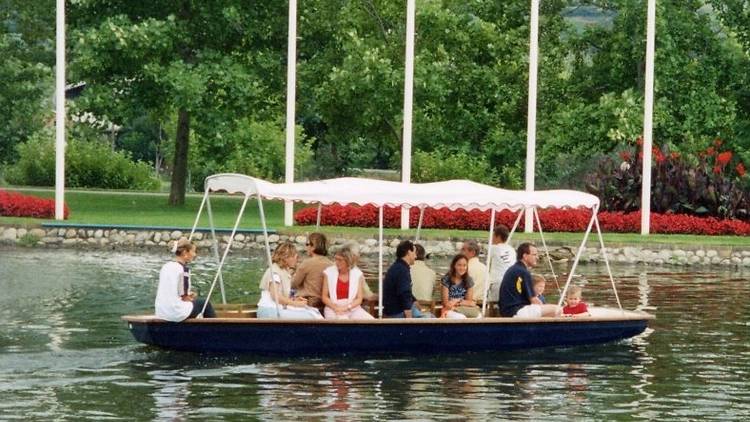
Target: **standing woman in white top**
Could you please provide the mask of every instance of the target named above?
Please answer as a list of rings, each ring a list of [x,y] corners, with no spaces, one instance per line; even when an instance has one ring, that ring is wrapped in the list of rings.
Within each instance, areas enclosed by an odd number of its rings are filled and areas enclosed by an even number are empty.
[[[291,295],[292,270],[296,267],[299,255],[294,245],[288,241],[278,245],[273,254],[271,268],[267,269],[260,281],[261,297],[258,303],[257,318],[262,319],[322,319],[320,312],[315,308],[307,306],[307,299],[303,297],[295,297]]]
[[[363,285],[365,284],[364,274],[356,265],[356,254],[352,251],[352,247],[347,245],[338,250],[334,256],[334,265],[324,269],[322,300],[325,305],[324,314],[326,319],[373,319],[375,318],[361,307],[364,295]]]
[[[157,317],[169,321],[178,322],[195,317],[206,307],[202,317],[211,318],[215,317],[215,313],[210,303],[206,304],[206,300],[197,297],[196,293],[191,290],[191,284],[189,263],[193,261],[197,254],[197,246],[184,237],[177,241],[174,250],[176,256],[174,261],[166,263],[161,270],[155,302],[155,313]]]

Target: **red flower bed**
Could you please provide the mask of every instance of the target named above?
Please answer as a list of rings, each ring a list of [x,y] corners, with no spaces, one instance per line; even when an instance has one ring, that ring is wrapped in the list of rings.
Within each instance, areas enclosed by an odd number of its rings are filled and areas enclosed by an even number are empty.
[[[0,190],[0,216],[23,217],[46,218],[54,218],[55,212],[55,203],[54,199],[47,199],[19,193]],[[64,204],[64,218],[68,219],[69,213],[69,208]]]
[[[678,214],[661,214],[651,213],[651,232],[669,234],[730,235],[750,235],[750,223],[732,219],[721,220],[711,217],[700,217]],[[490,212],[440,209],[427,208],[424,214],[422,227],[427,228],[485,230],[489,228]],[[378,227],[378,209],[373,206],[352,206],[331,205],[322,207],[321,225],[368,227]],[[543,229],[550,232],[585,232],[592,213],[585,209],[545,209],[538,212]],[[602,231],[607,232],[635,233],[640,232],[640,212],[600,212],[598,216]],[[317,207],[307,207],[295,213],[295,222],[300,225],[315,225],[317,216]],[[387,207],[384,210],[384,227],[400,227],[400,209]],[[496,213],[496,223],[512,227],[517,214],[507,211]],[[410,225],[415,228],[419,219],[419,209],[411,208],[410,213]],[[523,217],[519,224],[519,229],[523,229],[524,221]]]

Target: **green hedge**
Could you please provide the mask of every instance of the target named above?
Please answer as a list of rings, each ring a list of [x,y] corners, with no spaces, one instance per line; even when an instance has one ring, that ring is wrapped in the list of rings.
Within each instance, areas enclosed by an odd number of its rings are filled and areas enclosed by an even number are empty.
[[[87,141],[70,138],[67,144],[65,159],[65,185],[70,187],[115,189],[154,190],[159,189],[159,181],[154,177],[152,167],[143,162],[133,162],[127,152],[113,151],[109,144],[97,140]],[[17,146],[19,159],[13,164],[7,167],[3,175],[8,183],[20,185],[39,186],[53,186],[55,182],[55,156],[54,137],[50,130],[44,130],[32,136],[28,141]]]

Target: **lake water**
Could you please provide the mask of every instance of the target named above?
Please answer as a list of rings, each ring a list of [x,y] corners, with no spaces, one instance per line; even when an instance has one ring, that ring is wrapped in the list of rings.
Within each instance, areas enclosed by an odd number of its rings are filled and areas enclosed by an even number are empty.
[[[143,253],[21,249],[0,249],[0,420],[287,420],[303,418],[343,420],[362,419],[436,420],[481,419],[539,419],[748,420],[750,416],[750,273],[737,271],[630,266],[616,268],[620,297],[625,308],[646,310],[658,316],[645,334],[631,340],[608,345],[512,352],[390,358],[386,356],[279,359],[244,356],[215,356],[163,351],[135,343],[119,316],[151,310],[159,268],[169,256]],[[226,275],[228,297],[232,301],[257,301],[257,280],[262,262],[236,253]],[[578,283],[585,285],[584,297],[591,304],[617,306],[601,267],[584,266]],[[206,293],[213,266],[204,255],[194,268],[196,283]],[[554,297],[555,284],[547,282],[548,297]],[[432,264],[443,269],[444,262]]]

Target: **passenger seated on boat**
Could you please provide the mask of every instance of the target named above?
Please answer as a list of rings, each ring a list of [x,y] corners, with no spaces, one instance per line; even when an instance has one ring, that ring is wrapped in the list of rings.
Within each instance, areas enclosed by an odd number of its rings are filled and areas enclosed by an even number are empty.
[[[326,236],[323,233],[315,232],[309,235],[306,244],[306,251],[309,257],[300,264],[294,274],[292,280],[292,288],[296,289],[296,295],[307,299],[308,305],[316,308],[323,313],[323,305],[321,294],[323,287],[323,271],[334,263],[327,256],[328,252]]]
[[[534,318],[560,315],[560,310],[556,305],[544,304],[534,295],[532,280],[530,269],[536,266],[538,262],[538,252],[536,247],[530,243],[526,242],[519,245],[517,252],[517,262],[505,272],[500,288],[500,314],[504,317],[517,317]]]
[[[192,290],[190,270],[188,264],[193,261],[197,254],[197,246],[184,237],[176,242],[173,249],[175,256],[174,261],[168,262],[161,268],[155,303],[155,314],[158,318],[174,322],[178,322],[198,316],[202,311],[205,318],[214,318],[215,314],[213,307],[204,299],[198,298],[196,293]]]
[[[449,270],[441,280],[442,312],[441,317],[456,319],[479,316],[480,312],[478,307],[473,299],[474,284],[472,279],[468,274],[468,258],[464,255],[458,253],[452,260]]]
[[[322,300],[325,305],[324,314],[326,319],[373,319],[375,318],[361,307],[363,301],[365,278],[361,270],[355,266],[355,256],[350,246],[346,245],[337,251],[334,255],[334,265],[324,269]]]
[[[566,295],[566,306],[564,306],[562,312],[564,316],[573,317],[591,316],[586,303],[582,301],[582,288],[578,286],[571,286]]]
[[[543,275],[537,274],[532,274],[532,280],[534,296],[538,298],[542,304],[546,304],[546,300],[543,294],[545,290],[546,286],[546,280]]]
[[[487,273],[487,266],[479,260],[479,255],[481,251],[479,244],[474,240],[469,240],[464,242],[460,252],[463,255],[468,259],[468,273],[474,282],[475,290],[474,288],[472,300],[479,301],[483,300],[484,291]]]
[[[383,281],[383,313],[386,318],[433,318],[432,314],[422,312],[417,301],[412,294],[412,282],[410,270],[410,266],[413,265],[416,259],[416,250],[414,244],[408,240],[401,241],[396,249],[396,260],[387,271]]]
[[[425,262],[426,252],[423,246],[419,244],[415,244],[416,256],[414,264],[410,267],[410,271],[412,280],[412,292],[415,298],[420,301],[432,301],[435,287],[436,275],[435,271],[428,267]]]
[[[322,319],[322,315],[316,308],[307,306],[307,299],[297,296],[291,296],[291,270],[297,265],[298,254],[294,245],[288,241],[278,245],[273,254],[271,267],[265,271],[260,283],[261,297],[258,303],[257,318],[262,319]]]

